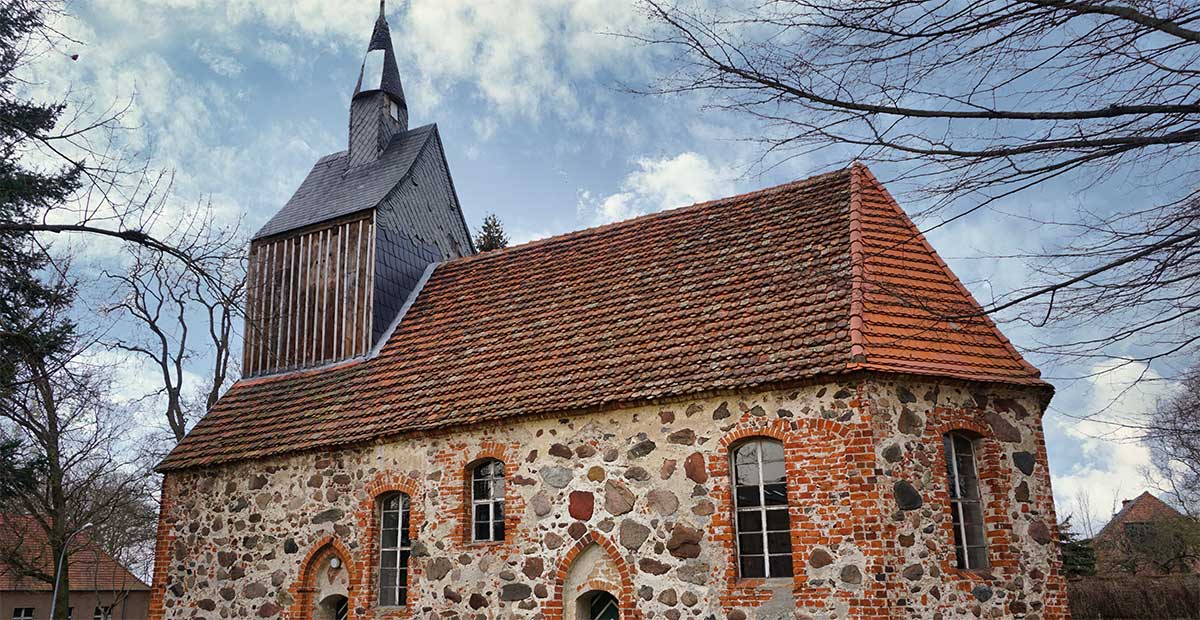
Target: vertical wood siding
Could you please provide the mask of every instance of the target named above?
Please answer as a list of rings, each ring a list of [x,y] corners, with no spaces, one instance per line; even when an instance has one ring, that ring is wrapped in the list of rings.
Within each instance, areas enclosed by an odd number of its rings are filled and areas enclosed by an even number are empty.
[[[244,374],[249,377],[311,367],[365,354],[371,348],[375,226],[372,213],[341,220],[321,228],[287,236],[254,241],[250,249],[246,338],[243,360]]]

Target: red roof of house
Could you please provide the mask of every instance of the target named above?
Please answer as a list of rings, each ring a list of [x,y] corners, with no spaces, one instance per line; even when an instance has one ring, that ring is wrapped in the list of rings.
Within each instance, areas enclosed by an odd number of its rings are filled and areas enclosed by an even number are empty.
[[[1164,502],[1147,491],[1132,500],[1125,500],[1121,509],[1101,530],[1094,538],[1099,541],[1107,537],[1122,532],[1119,526],[1129,523],[1148,523],[1179,518],[1183,516],[1179,511]]]
[[[475,423],[521,415],[558,414],[645,402],[652,399],[767,386],[863,370],[918,374],[1011,384],[1047,386],[989,320],[895,202],[865,167],[859,166],[768,189],[650,215],[448,262],[438,266],[378,356],[333,368],[238,382],[159,467],[165,471],[368,441],[402,433]]]
[[[150,587],[81,534],[74,539],[68,565],[69,588],[74,592],[113,591],[148,591]],[[15,552],[23,562],[46,575],[54,576],[56,562],[48,545],[45,532],[32,517],[12,515],[0,515],[0,558]],[[7,562],[0,560],[0,592],[53,591],[52,583],[23,575],[17,571]]]

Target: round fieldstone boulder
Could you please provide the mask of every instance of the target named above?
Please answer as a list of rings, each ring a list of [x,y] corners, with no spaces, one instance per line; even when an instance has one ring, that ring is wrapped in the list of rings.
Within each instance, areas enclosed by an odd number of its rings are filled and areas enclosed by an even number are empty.
[[[853,585],[857,585],[862,583],[862,575],[860,569],[854,565],[846,565],[841,570],[839,575],[842,582]]]
[[[568,501],[568,512],[572,518],[582,521],[586,521],[590,519],[594,512],[594,505],[595,501],[592,493],[587,491],[573,491],[569,494]]]
[[[1033,473],[1036,463],[1033,453],[1021,451],[1012,454],[1012,460],[1019,471],[1028,476]]]
[[[993,595],[993,591],[989,586],[981,584],[973,588],[972,591],[973,596],[980,602],[986,602],[991,599]]]
[[[554,488],[560,489],[564,488],[570,483],[571,477],[571,471],[565,467],[557,466],[549,466],[541,469],[540,474],[545,483]]]
[[[700,556],[700,542],[704,536],[700,530],[681,524],[676,524],[667,540],[666,547],[672,556],[683,559],[694,558]]]
[[[619,528],[619,540],[622,545],[631,550],[638,550],[647,539],[651,531],[647,526],[627,518],[621,524]]]
[[[698,484],[704,484],[708,479],[704,455],[698,452],[694,452],[685,459],[684,466],[685,473],[688,479]]]
[[[605,484],[604,495],[604,506],[606,511],[615,516],[619,516],[631,512],[636,500],[636,496],[622,483],[616,480],[611,479]]]
[[[665,516],[673,514],[679,509],[679,501],[676,495],[670,491],[665,489],[656,489],[651,491],[647,495],[647,501],[650,508],[659,514]]]
[[[829,552],[821,548],[816,548],[810,555],[808,563],[813,568],[818,569],[829,565],[833,563],[833,558]]]
[[[897,504],[900,510],[907,511],[918,510],[923,504],[923,500],[919,492],[907,481],[902,480],[896,482],[893,487],[894,495]]]
[[[635,444],[629,449],[628,454],[631,458],[638,458],[646,456],[655,450],[657,446],[653,441],[646,439]]]
[[[519,601],[527,599],[532,595],[532,590],[530,586],[522,583],[513,583],[502,586],[500,593],[500,599],[503,601]]]

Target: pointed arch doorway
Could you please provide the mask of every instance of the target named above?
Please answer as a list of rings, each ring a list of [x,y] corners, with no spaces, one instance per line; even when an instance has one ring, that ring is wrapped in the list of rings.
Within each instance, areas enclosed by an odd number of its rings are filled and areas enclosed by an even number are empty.
[[[620,620],[620,614],[619,603],[614,595],[604,590],[594,590],[579,597],[576,618],[580,620]]]

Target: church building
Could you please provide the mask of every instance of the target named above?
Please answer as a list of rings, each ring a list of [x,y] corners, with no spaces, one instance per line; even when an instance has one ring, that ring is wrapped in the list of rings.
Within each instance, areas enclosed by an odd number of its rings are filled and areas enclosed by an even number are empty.
[[[1054,390],[1005,338],[873,174],[860,164],[804,180],[484,253],[472,247],[436,124],[412,128],[387,22],[381,9],[349,104],[348,149],[319,159],[295,193],[251,240],[243,376],[157,468],[164,476],[150,614],[155,619],[705,620],[1017,618],[1055,620],[1069,617],[1056,545],[1056,521],[1041,420]]]

